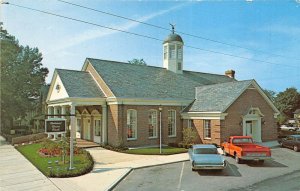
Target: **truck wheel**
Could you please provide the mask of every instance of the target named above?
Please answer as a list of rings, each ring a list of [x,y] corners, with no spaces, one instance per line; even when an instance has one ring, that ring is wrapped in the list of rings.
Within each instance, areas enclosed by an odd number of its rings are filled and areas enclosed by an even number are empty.
[[[264,164],[264,160],[260,160],[259,159],[258,164],[262,164],[260,165]]]
[[[237,154],[236,153],[235,158],[236,163],[240,164],[242,161],[243,160],[239,158]]]
[[[194,160],[192,163],[192,171],[195,171],[194,166]]]
[[[293,150],[296,152],[300,151],[299,150],[297,146],[295,145],[294,144]]]

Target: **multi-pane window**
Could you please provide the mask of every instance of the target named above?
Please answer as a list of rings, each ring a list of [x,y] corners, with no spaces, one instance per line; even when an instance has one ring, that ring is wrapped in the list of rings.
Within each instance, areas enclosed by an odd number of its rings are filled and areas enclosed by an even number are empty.
[[[176,111],[174,110],[169,110],[168,113],[168,136],[176,136]]]
[[[204,120],[204,138],[211,138],[211,120]]]
[[[135,110],[129,109],[131,110],[127,110],[127,139],[136,139],[137,137],[137,111]]]
[[[150,110],[148,114],[148,124],[149,138],[156,138],[157,136],[157,111],[155,110]]]
[[[97,119],[95,120],[94,121],[94,135],[97,136],[101,136],[101,120]]]
[[[164,46],[164,59],[167,59],[167,46]]]
[[[170,58],[169,56],[170,59],[175,59],[176,57],[176,52],[175,45],[169,45],[169,54]]]
[[[182,46],[178,45],[177,46],[177,57],[178,59],[182,59]]]

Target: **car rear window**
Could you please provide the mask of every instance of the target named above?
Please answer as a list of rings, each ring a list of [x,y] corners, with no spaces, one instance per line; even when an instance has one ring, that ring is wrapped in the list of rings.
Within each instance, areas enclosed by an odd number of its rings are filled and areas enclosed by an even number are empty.
[[[247,138],[235,138],[235,140],[234,138],[232,142],[235,144],[246,143],[253,143],[252,140],[253,139]]]
[[[217,154],[218,152],[216,148],[196,148],[198,149],[194,149],[194,154]]]

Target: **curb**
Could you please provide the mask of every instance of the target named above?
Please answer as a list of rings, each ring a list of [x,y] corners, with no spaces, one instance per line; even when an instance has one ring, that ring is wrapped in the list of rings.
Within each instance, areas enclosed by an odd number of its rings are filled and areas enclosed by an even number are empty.
[[[189,159],[185,159],[185,160],[176,161],[172,162],[170,162],[159,164],[150,165],[133,168],[129,168],[131,169],[123,175],[121,176],[113,183],[108,187],[107,191],[112,191],[125,177],[126,179],[126,176],[130,174],[133,170],[147,168],[152,167],[165,165],[170,164],[178,163],[182,162],[189,161]]]
[[[169,162],[158,164],[149,165],[138,167],[133,168],[133,170],[147,168],[152,167],[165,165],[170,164],[178,163],[182,162],[189,161],[189,159],[185,159],[185,160],[176,161],[172,162]]]
[[[125,173],[116,180],[109,186],[108,187],[106,190],[108,191],[112,191],[126,176],[133,171],[133,168],[131,168],[128,170],[129,171]]]

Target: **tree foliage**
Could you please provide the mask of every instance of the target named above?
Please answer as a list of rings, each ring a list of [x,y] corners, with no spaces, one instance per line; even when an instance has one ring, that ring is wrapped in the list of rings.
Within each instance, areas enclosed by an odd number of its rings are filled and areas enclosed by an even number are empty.
[[[2,125],[4,121],[8,121],[12,122],[12,120],[26,115],[26,112],[33,110],[36,102],[34,100],[38,99],[39,93],[41,86],[45,84],[45,78],[48,73],[48,69],[42,66],[42,55],[37,48],[31,48],[28,46],[24,46],[20,45],[17,39],[12,35],[10,35],[3,27],[1,22],[0,25],[0,48],[1,56],[0,54],[1,62],[1,119]]]
[[[291,118],[293,117],[293,113],[296,109],[300,108],[300,93],[296,90],[298,89],[291,87],[293,88],[287,88],[285,91],[278,93],[275,99],[275,105],[280,112],[285,115],[289,118]]]
[[[129,64],[140,65],[147,65],[145,61],[142,59],[133,59],[130,61],[128,61]]]
[[[275,102],[276,92],[271,90],[265,89],[263,90],[264,92],[273,103]]]

